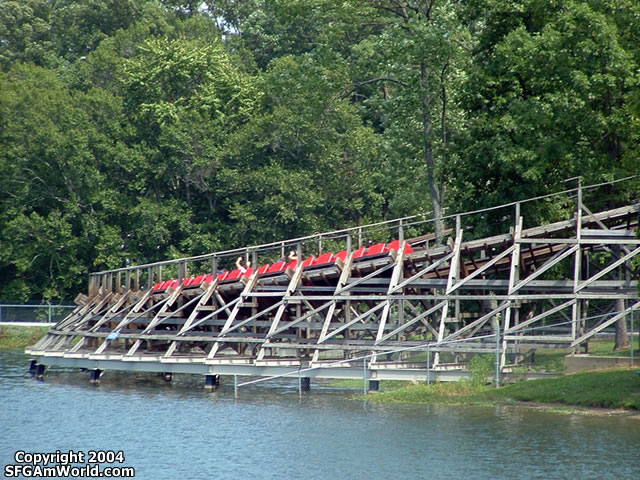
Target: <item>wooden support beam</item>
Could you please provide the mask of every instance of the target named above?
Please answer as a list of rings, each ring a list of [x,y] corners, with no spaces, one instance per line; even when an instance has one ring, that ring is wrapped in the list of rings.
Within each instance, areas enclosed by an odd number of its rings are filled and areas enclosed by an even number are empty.
[[[353,254],[355,253],[350,251],[344,263],[344,267],[339,278],[334,292],[334,296],[337,296],[337,294],[347,282],[350,276],[353,262]],[[320,340],[325,338],[329,328],[335,312],[337,304],[337,300],[331,300],[329,309],[325,318],[317,343],[321,343]],[[315,349],[311,363],[317,362],[319,355],[319,350]],[[347,299],[346,303],[347,309],[351,308]]]
[[[636,302],[631,306],[620,312],[608,320],[603,322],[598,326],[576,339],[570,344],[572,348],[577,346],[594,335],[598,333],[607,327],[613,324],[630,313],[640,309],[640,302]]]
[[[520,282],[512,288],[512,292],[516,292],[533,280],[551,268],[556,265],[562,260],[568,256],[574,253],[579,249],[579,245],[574,245],[571,247],[566,247],[555,255],[550,259],[542,266],[534,272]]]
[[[575,289],[576,293],[580,291],[599,279],[616,268],[617,268],[640,253],[640,246],[631,252],[614,262],[607,267],[603,269],[598,273],[594,275],[585,281],[577,285]]]

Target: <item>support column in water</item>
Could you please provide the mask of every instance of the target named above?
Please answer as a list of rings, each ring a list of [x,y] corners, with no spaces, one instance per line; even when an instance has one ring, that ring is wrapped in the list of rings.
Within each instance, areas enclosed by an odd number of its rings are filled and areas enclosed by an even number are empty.
[[[31,377],[35,377],[37,371],[38,365],[36,360],[31,360],[29,370],[29,374]]]
[[[96,385],[100,383],[100,379],[102,372],[102,370],[98,369],[94,369],[90,371],[90,383],[95,384],[97,384]]]
[[[302,377],[301,380],[301,390],[306,392],[310,391],[311,387],[311,379],[308,377]]]
[[[216,389],[219,385],[219,375],[206,375],[205,380],[205,389],[208,390],[212,390]]]

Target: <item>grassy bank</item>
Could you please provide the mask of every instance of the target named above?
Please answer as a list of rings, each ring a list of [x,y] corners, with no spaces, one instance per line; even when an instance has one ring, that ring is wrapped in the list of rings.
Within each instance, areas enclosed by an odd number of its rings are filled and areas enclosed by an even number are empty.
[[[0,326],[0,348],[5,349],[13,349],[24,348],[34,344],[43,337],[50,327],[46,326],[42,327],[22,326]]]
[[[516,402],[530,402],[594,408],[616,408],[640,410],[640,375],[629,369],[617,369],[613,370],[586,372],[546,379],[525,381],[499,388],[483,386],[475,386],[468,381],[427,385],[414,385],[390,391],[371,394],[369,398],[376,401],[445,404],[508,404]]]

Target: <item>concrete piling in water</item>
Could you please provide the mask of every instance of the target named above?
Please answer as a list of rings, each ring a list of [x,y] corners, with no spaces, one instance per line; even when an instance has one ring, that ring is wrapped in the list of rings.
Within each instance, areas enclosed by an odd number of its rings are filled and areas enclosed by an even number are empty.
[[[31,377],[35,377],[37,371],[38,365],[36,360],[31,360],[29,368],[29,374]]]
[[[98,369],[92,369],[90,373],[90,383],[94,384],[96,385],[100,383],[100,379],[102,372],[102,370]]]
[[[301,380],[301,390],[307,392],[309,392],[311,389],[311,379],[308,377],[302,377]]]
[[[205,380],[205,389],[208,390],[215,390],[219,385],[219,375],[206,375]]]

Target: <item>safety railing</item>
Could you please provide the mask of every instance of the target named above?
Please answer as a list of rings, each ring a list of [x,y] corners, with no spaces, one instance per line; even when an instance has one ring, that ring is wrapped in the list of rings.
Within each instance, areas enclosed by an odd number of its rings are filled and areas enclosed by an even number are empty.
[[[437,220],[430,217],[430,212],[396,219],[321,233],[270,243],[237,248],[200,255],[137,265],[93,273],[89,274],[88,292],[91,297],[101,288],[106,291],[145,290],[166,279],[182,279],[194,275],[216,273],[222,270],[231,270],[237,258],[241,256],[255,267],[262,263],[268,263],[287,256],[292,250],[298,258],[310,255],[319,255],[325,251],[353,250],[371,243],[388,241],[392,239],[411,240],[412,245],[428,248],[436,243],[434,224]],[[594,185],[582,186],[580,176],[565,182],[575,182],[577,187],[492,207],[443,216],[441,220],[445,237],[454,235],[460,228],[464,228],[466,239],[485,237],[514,224],[516,219],[524,209],[532,213],[526,217],[535,223],[537,213],[555,216],[554,221],[573,219],[581,201],[589,204],[606,202],[609,208],[613,202],[606,200],[615,196],[614,185],[633,180],[637,181],[640,174]]]
[[[50,323],[57,323],[68,315],[76,307],[75,305],[33,304],[26,304],[4,303],[0,303],[0,323]]]

